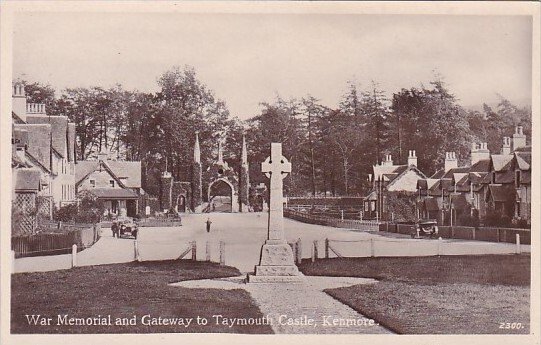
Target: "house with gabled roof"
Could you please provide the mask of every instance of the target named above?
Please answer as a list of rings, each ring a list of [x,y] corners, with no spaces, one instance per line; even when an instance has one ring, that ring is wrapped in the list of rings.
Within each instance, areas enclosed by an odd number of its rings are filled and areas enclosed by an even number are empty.
[[[470,166],[458,167],[454,161],[454,153],[447,151],[444,168],[438,171],[429,179],[422,179],[418,181],[419,215],[438,219],[443,222],[456,222],[457,217],[467,212],[482,219],[490,212],[500,215],[505,215],[516,220],[522,219],[529,222],[531,217],[531,172],[528,160],[531,155],[531,147],[526,146],[526,140],[521,126],[517,126],[512,138],[504,137],[501,153],[497,154],[490,154],[485,143],[472,145]]]
[[[142,213],[141,206],[141,198],[145,194],[141,184],[141,161],[118,161],[110,160],[106,152],[101,152],[96,160],[90,160],[80,161],[75,165],[76,179],[76,193],[87,191],[92,194],[100,201],[104,207],[106,215],[119,215],[123,209],[126,210],[127,215],[133,217]]]
[[[417,192],[417,183],[419,179],[426,179],[426,175],[417,168],[417,159],[415,150],[410,150],[407,164],[397,165],[393,163],[391,155],[386,155],[384,161],[380,164],[373,165],[373,174],[370,175],[370,180],[372,184],[372,189],[368,196],[364,199],[364,218],[391,219],[392,215],[387,211],[389,210],[388,197],[391,194],[405,196],[414,196]]]
[[[66,116],[47,116],[45,105],[27,102],[23,84],[17,82],[13,84],[12,103],[12,140],[15,146],[15,153],[29,165],[40,171],[40,195],[50,200],[50,214],[52,214],[52,206],[61,207],[75,201],[75,176],[73,166],[75,162],[75,124],[70,122]]]

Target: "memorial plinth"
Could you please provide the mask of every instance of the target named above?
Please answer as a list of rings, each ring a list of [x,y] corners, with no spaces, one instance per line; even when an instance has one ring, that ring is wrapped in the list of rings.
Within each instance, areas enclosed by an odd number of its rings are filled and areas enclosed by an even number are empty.
[[[294,262],[294,256],[291,248],[285,239],[283,225],[283,180],[291,170],[291,165],[286,158],[282,156],[282,150],[281,143],[271,143],[271,156],[266,161],[262,163],[262,171],[270,180],[270,196],[268,230],[268,234],[267,239],[261,249],[260,263],[255,268],[254,274],[248,274],[248,283],[269,283],[292,282],[302,282],[302,276]]]

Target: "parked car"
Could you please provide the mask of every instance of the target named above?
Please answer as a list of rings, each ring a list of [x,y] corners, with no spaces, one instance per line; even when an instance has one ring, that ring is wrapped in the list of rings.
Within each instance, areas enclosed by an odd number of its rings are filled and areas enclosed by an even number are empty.
[[[116,219],[112,222],[111,229],[113,233],[113,237],[121,238],[122,237],[130,237],[137,238],[138,229],[138,225],[136,221],[129,217],[120,217]]]
[[[429,237],[430,238],[436,237],[438,234],[438,228],[436,220],[428,219],[424,219],[418,221],[414,226],[412,231],[410,235],[413,238]]]

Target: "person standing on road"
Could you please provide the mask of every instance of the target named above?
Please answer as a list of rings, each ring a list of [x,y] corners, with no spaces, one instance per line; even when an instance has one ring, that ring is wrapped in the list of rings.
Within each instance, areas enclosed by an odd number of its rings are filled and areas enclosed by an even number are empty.
[[[211,221],[209,217],[206,222],[204,223],[206,223],[206,227],[207,233],[209,233],[211,228],[212,221]]]

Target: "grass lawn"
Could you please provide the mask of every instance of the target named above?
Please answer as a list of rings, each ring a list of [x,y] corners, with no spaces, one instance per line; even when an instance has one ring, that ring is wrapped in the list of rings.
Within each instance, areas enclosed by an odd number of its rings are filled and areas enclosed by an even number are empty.
[[[378,283],[326,290],[326,292],[338,300],[393,331],[403,334],[529,334],[530,282],[530,255],[518,255],[451,256],[431,257],[397,257],[325,259],[314,262],[304,261],[300,269],[307,275],[365,277],[379,279]],[[512,323],[521,323],[522,329],[510,329]]]
[[[259,309],[245,290],[191,289],[167,286],[171,282],[219,277],[237,276],[241,273],[235,268],[209,263],[183,260],[173,261],[146,262],[83,267],[52,272],[12,274],[11,333],[171,333],[192,332],[273,333],[269,325],[238,325],[231,327],[217,324],[212,316],[220,314],[230,318],[258,318],[263,316]],[[130,321],[135,315],[136,325],[57,325],[57,315],[66,315],[77,318],[104,317],[111,315],[112,323],[117,318],[125,318]],[[142,317],[149,314],[156,318],[194,318],[188,328],[181,325],[142,325]],[[26,315],[38,315],[52,318],[51,325],[29,325]],[[195,319],[199,317],[208,319],[208,325],[198,325]]]

